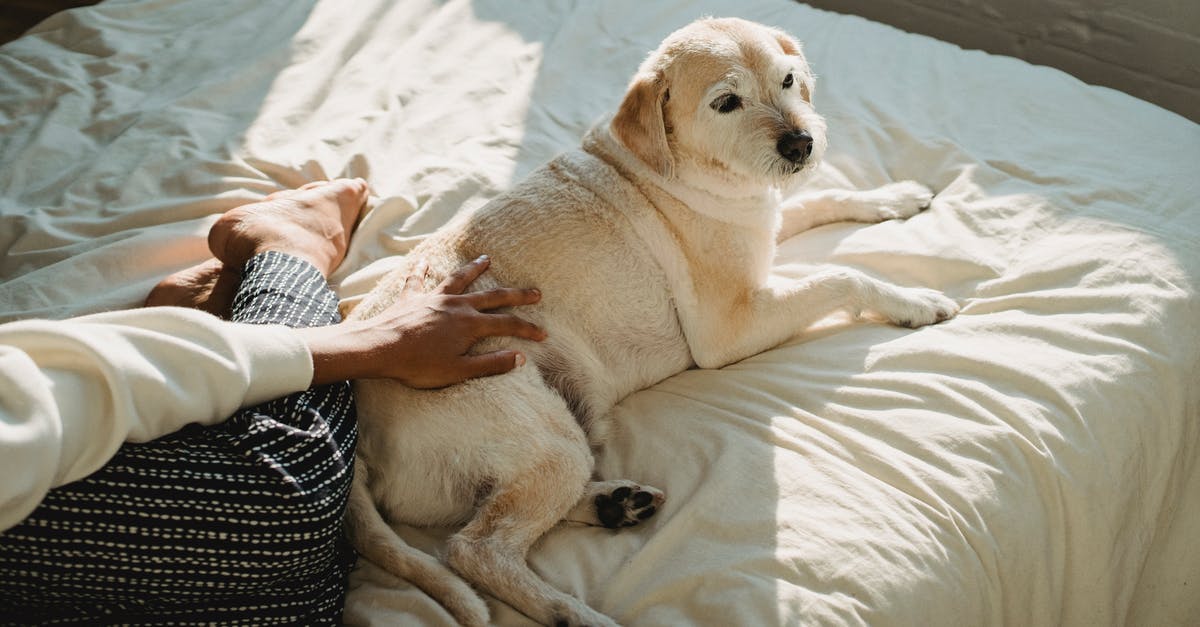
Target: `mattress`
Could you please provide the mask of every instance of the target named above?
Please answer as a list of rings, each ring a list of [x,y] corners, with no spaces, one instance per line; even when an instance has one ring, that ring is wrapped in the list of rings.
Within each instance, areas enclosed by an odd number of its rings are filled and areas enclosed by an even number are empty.
[[[501,192],[578,140],[592,123],[615,108],[636,65],[666,34],[701,15],[738,16],[781,27],[799,38],[818,77],[814,102],[830,123],[828,159],[808,185],[865,189],[910,178],[938,192],[929,210],[904,222],[825,225],[781,244],[777,273],[798,277],[823,264],[847,265],[892,282],[941,289],[964,305],[957,319],[917,331],[835,317],[777,348],[718,370],[692,369],[624,399],[613,411],[618,434],[597,460],[602,475],[635,478],[666,490],[669,500],[654,519],[633,531],[557,526],[534,548],[529,561],[549,582],[629,625],[1186,625],[1200,623],[1200,469],[1200,387],[1195,385],[1200,357],[1200,126],[1158,107],[1059,73],[783,0],[611,1],[267,0],[251,3],[192,0],[114,0],[55,15],[0,51],[0,320],[71,315],[137,306],[162,276],[206,259],[205,233],[220,212],[305,181],[342,176],[367,178],[374,193],[346,261],[331,280],[346,300],[360,296],[425,234]],[[352,578],[345,619],[351,625],[454,624],[448,614],[421,591],[361,560]],[[408,542],[436,554],[452,529],[401,529]],[[497,624],[525,625],[529,619],[489,599]]]

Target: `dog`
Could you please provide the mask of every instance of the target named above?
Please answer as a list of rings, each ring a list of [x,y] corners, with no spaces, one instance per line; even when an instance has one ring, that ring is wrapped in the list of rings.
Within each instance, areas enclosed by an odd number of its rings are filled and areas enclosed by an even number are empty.
[[[826,149],[825,123],[812,104],[814,77],[796,40],[780,30],[739,19],[703,18],[673,33],[641,64],[615,114],[588,130],[580,147],[556,157],[510,191],[454,220],[425,240],[352,311],[350,318],[369,318],[393,302],[416,263],[427,263],[429,286],[482,253],[491,256],[491,268],[472,287],[538,286],[543,300],[519,313],[549,333],[544,343],[512,338],[489,338],[472,350],[518,349],[529,363],[508,373],[431,391],[413,390],[392,381],[366,380],[355,383],[361,433],[346,525],[361,555],[426,591],[466,626],[487,624],[488,607],[466,581],[545,625],[614,625],[611,619],[546,583],[527,566],[527,552],[543,533],[562,521],[616,528],[633,526],[650,518],[665,502],[663,491],[628,479],[594,480],[594,456],[610,434],[608,411],[624,396],[692,367],[718,368],[779,345],[835,310],[873,314],[897,325],[916,327],[948,320],[959,310],[955,302],[935,290],[892,285],[851,269],[830,267],[798,281],[769,276],[777,241],[818,224],[846,220],[869,222],[908,217],[929,206],[933,193],[916,182],[899,182],[871,191],[822,191],[781,204],[781,188],[813,171]],[[445,564],[404,544],[389,524],[424,526],[464,525],[447,542]]]

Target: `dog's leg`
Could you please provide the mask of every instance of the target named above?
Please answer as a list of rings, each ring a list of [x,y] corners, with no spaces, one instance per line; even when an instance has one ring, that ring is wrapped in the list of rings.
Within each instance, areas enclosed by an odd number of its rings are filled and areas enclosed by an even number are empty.
[[[614,622],[577,599],[552,587],[528,567],[526,560],[528,551],[535,541],[560,520],[576,500],[591,471],[590,464],[581,464],[562,456],[555,456],[520,476],[488,497],[472,520],[448,541],[447,562],[467,580],[544,625],[597,626],[615,626]],[[579,488],[564,490],[565,485]]]
[[[407,545],[383,519],[371,498],[368,487],[368,465],[360,458],[356,456],[356,467],[346,514],[347,531],[354,540],[354,544],[363,556],[392,574],[410,582],[438,601],[461,624],[468,627],[483,627],[489,623],[489,611],[483,600],[462,580],[434,558]]]
[[[573,509],[564,517],[564,521],[610,528],[632,527],[653,516],[665,501],[665,494],[654,487],[642,486],[629,480],[612,480],[588,483],[583,496]]]
[[[782,241],[796,234],[824,224],[845,221],[873,223],[891,219],[908,218],[929,206],[934,194],[928,187],[913,181],[901,181],[870,190],[825,190],[792,197],[781,206],[782,221],[777,240]]]
[[[954,301],[937,291],[924,288],[901,287],[871,277],[850,268],[829,268],[798,281],[772,277],[768,284],[733,299],[726,299],[727,307],[700,308],[694,311],[678,310],[696,364],[705,368],[721,367],[779,345],[828,315],[840,310],[846,310],[856,317],[865,312],[871,312],[896,325],[913,328],[944,321],[954,316],[960,307]]]

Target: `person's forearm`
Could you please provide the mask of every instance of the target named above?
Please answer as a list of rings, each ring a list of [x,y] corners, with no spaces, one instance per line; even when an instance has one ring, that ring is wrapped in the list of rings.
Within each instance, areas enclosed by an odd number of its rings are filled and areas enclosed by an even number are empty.
[[[212,424],[225,419],[243,405],[254,404],[306,388],[313,374],[305,343],[292,329],[232,324],[200,312],[172,307],[99,314],[68,321],[26,321],[0,326],[0,530],[17,523],[35,507],[48,489],[86,476],[104,464],[124,441],[145,441],[170,433],[191,422]]]
[[[324,385],[340,381],[378,377],[372,366],[378,358],[373,352],[381,350],[377,343],[371,341],[372,330],[362,322],[344,322],[334,325],[298,329],[294,330],[304,341],[310,353],[313,367],[311,385]],[[394,359],[403,359],[409,356],[397,354]]]

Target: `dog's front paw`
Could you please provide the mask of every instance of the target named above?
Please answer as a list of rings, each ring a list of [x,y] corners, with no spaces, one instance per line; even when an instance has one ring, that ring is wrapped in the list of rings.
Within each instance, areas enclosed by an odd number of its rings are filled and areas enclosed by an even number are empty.
[[[874,218],[879,221],[894,219],[904,219],[912,216],[929,207],[935,193],[924,185],[911,180],[907,180],[889,184],[873,190]]]
[[[959,305],[953,300],[935,290],[923,288],[903,288],[900,297],[880,308],[879,313],[892,323],[898,326],[913,328],[939,323],[954,317],[959,312]]]

